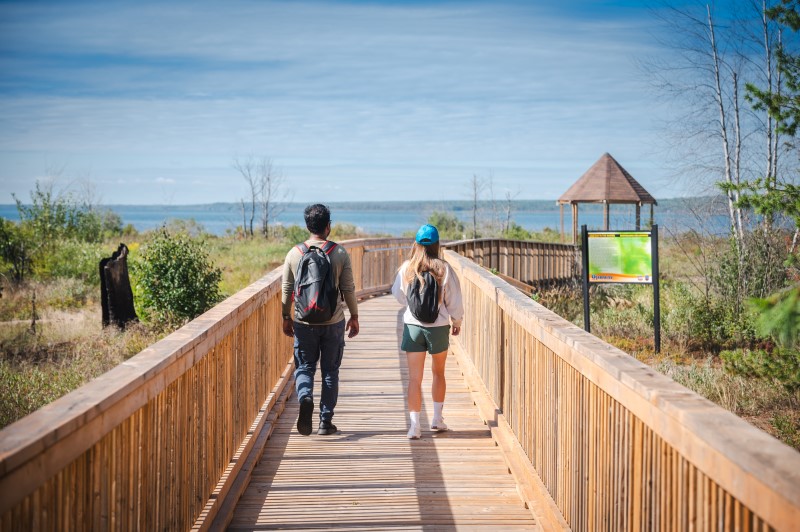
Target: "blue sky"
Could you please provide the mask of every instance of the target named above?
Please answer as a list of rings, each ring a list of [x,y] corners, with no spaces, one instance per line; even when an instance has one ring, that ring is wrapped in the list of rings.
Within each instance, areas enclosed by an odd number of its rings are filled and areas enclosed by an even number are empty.
[[[471,176],[492,177],[498,197],[508,190],[521,199],[555,199],[605,152],[609,152],[658,199],[684,194],[672,182],[655,123],[663,110],[635,66],[637,59],[661,53],[652,35],[659,25],[650,12],[637,1],[489,2],[268,2],[239,0],[226,2],[0,2],[0,203],[10,203],[12,192],[25,199],[36,180],[59,172],[58,186],[91,179],[104,203],[160,203],[183,204],[235,201],[246,195],[245,183],[231,167],[234,157],[267,156],[280,169],[295,201],[465,199]]]

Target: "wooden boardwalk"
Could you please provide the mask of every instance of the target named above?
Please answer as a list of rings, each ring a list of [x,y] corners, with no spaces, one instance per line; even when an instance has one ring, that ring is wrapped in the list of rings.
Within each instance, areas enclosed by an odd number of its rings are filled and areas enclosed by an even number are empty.
[[[479,414],[453,355],[447,360],[447,394],[444,416],[452,431],[437,434],[426,430],[432,415],[429,360],[423,385],[422,439],[414,441],[405,438],[408,427],[403,388],[407,373],[404,353],[398,349],[401,326],[401,308],[390,295],[360,303],[361,333],[357,338],[348,341],[340,374],[340,393],[334,421],[340,433],[330,436],[316,436],[317,418],[316,406],[312,436],[300,436],[295,429],[298,407],[293,393],[265,448],[263,456],[235,510],[229,530],[306,529],[391,530],[463,530],[481,528],[500,530],[537,530],[536,522],[518,495],[516,484]],[[315,401],[319,401],[319,379],[315,385]]]

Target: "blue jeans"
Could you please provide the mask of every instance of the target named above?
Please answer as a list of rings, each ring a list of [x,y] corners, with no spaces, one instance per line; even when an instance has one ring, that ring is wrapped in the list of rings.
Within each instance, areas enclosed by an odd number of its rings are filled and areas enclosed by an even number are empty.
[[[294,359],[296,368],[294,374],[298,401],[308,396],[313,398],[314,379],[318,361],[322,372],[322,389],[320,405],[320,422],[330,422],[333,416],[338,397],[339,368],[342,361],[344,345],[345,320],[341,322],[329,325],[306,325],[298,322],[294,322]]]

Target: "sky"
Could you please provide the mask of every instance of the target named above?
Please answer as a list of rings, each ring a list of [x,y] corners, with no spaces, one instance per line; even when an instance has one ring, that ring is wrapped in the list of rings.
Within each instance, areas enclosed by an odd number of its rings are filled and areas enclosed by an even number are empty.
[[[555,200],[605,152],[609,152],[657,199],[685,194],[671,179],[657,124],[662,108],[636,65],[644,57],[662,53],[653,37],[659,21],[637,1],[364,1],[288,2],[251,1],[201,2],[0,2],[0,203],[13,203],[12,193],[25,200],[37,180],[56,179],[57,189],[92,182],[96,197],[106,204],[190,204],[237,201],[248,196],[246,183],[232,166],[236,159],[269,157],[292,201],[310,202],[467,199],[472,175],[493,183],[495,196]]]

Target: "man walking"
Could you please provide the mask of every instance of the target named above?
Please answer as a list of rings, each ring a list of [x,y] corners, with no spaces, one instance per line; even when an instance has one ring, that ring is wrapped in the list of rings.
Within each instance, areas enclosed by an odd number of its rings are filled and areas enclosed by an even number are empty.
[[[295,384],[300,405],[297,429],[300,434],[309,435],[312,430],[312,418],[314,405],[313,392],[314,377],[318,362],[322,372],[322,388],[320,404],[318,435],[336,434],[338,428],[331,422],[338,397],[338,374],[345,344],[344,333],[349,330],[348,338],[354,338],[359,332],[358,310],[350,258],[345,249],[327,240],[331,230],[330,211],[324,204],[314,204],[305,208],[304,217],[310,236],[304,243],[294,247],[287,253],[282,276],[283,333],[294,338]],[[346,324],[342,300],[346,303],[351,316]]]

